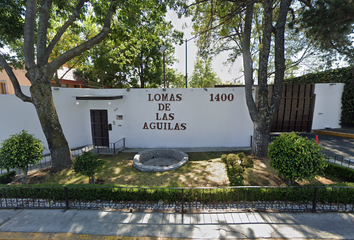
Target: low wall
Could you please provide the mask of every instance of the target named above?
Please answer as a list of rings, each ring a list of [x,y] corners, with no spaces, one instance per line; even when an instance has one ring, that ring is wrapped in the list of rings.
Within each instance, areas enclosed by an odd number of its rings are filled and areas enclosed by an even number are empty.
[[[107,110],[108,116],[108,122],[113,127],[109,134],[109,142],[114,142],[125,137],[126,148],[179,148],[202,147],[249,147],[251,135],[253,134],[253,124],[249,115],[245,100],[244,87],[236,88],[180,89],[133,89],[128,90],[123,89],[83,89],[53,88],[53,97],[63,130],[71,148],[92,144],[90,110]],[[12,135],[24,129],[46,143],[35,109],[32,104],[23,102],[14,95],[0,95],[0,111],[1,115],[0,136],[0,142]],[[316,84],[315,89],[316,99],[313,122],[313,129],[319,129],[327,127],[338,128],[339,124],[341,108],[340,100],[343,89],[343,84]],[[108,100],[76,100],[77,96],[88,96],[122,96],[122,99]],[[23,91],[29,95],[29,87],[23,87]]]

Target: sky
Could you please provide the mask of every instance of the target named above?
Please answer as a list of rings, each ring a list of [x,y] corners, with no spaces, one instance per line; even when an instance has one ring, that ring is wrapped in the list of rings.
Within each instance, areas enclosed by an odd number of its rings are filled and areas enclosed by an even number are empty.
[[[227,65],[226,67],[223,63],[227,60],[227,53],[223,53],[213,58],[212,65],[213,69],[221,79],[224,82],[229,82],[234,83],[234,80],[237,79],[243,82],[242,63],[242,58],[237,59],[233,66]],[[174,26],[176,30],[183,31],[184,33],[184,39],[188,40],[194,37],[192,34],[192,27],[191,18],[187,18],[183,17],[179,20],[177,14],[173,11],[169,11],[166,15],[166,20],[171,21]],[[185,44],[175,46],[175,57],[178,61],[172,66],[175,68],[185,76],[186,70],[186,48]],[[187,68],[188,78],[192,73],[194,68],[194,64],[197,54],[197,47],[195,43],[196,38],[187,42]],[[182,26],[188,26],[183,28]]]

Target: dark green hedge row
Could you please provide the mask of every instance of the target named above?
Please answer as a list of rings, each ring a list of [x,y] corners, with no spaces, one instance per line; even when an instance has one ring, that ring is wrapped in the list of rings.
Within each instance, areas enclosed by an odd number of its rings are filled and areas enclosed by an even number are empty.
[[[346,83],[352,81],[354,78],[354,68],[348,67],[344,68],[340,68],[316,73],[311,73],[298,77],[286,79],[284,79],[284,83],[291,84],[295,84],[308,83],[312,84],[317,83]]]
[[[354,68],[350,67],[340,68],[321,72],[317,73],[312,73],[308,74],[298,77],[284,80],[284,83],[292,84],[311,83],[345,83],[344,90],[342,96],[342,104],[341,127],[354,127]]]
[[[341,102],[342,104],[342,110],[340,123],[342,127],[354,127],[354,81],[350,81],[345,84],[344,89],[342,96]]]
[[[157,201],[161,200],[168,202],[182,201],[187,202],[197,201],[204,202],[264,201],[281,201],[312,202],[314,198],[315,187],[295,187],[273,188],[223,188],[201,189],[183,189],[183,194],[181,189],[159,189],[119,188],[87,187],[80,188],[72,187],[68,187],[68,200],[87,201],[112,201],[116,202],[121,201]],[[65,200],[64,187],[48,188],[32,188],[10,187],[0,188],[0,198],[42,198],[54,200]],[[348,187],[319,187],[318,196],[318,202],[349,203],[354,203],[354,188]]]
[[[6,173],[5,173],[1,175],[0,176],[0,184],[6,184],[12,182],[14,180],[15,180],[16,173],[15,171],[11,171]]]
[[[334,164],[330,163],[328,163],[328,165],[326,169],[324,171],[325,175],[327,175],[335,177],[339,179],[344,182],[354,182],[354,170],[349,168]]]

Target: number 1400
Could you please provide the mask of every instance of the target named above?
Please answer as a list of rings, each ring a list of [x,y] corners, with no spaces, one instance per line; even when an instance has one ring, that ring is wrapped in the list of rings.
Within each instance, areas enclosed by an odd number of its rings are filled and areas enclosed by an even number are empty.
[[[228,94],[222,93],[224,94],[216,94],[214,98],[214,94],[210,94],[210,101],[233,101],[234,99],[234,95],[230,93],[231,94],[226,95]]]

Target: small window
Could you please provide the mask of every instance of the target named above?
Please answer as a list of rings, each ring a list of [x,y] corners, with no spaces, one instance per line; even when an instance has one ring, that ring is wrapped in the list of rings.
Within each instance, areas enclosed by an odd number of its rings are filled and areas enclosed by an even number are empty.
[[[116,119],[119,120],[123,120],[123,115],[116,115]]]
[[[6,90],[6,85],[4,81],[1,81],[0,84],[0,94],[6,94],[7,93]]]
[[[69,84],[61,84],[61,87],[68,88],[69,88]]]

